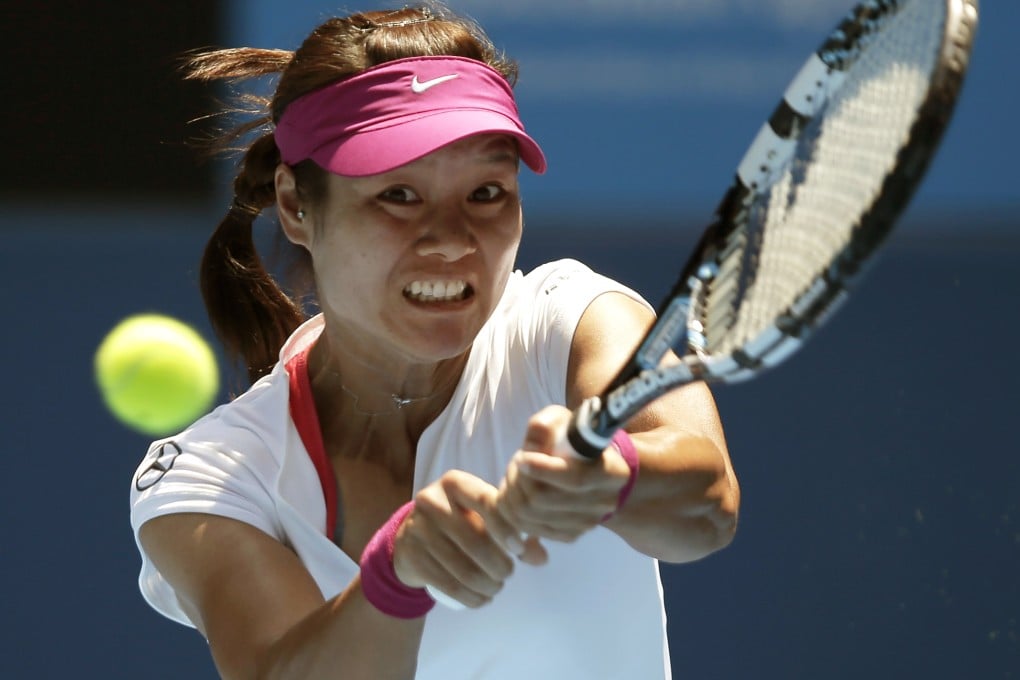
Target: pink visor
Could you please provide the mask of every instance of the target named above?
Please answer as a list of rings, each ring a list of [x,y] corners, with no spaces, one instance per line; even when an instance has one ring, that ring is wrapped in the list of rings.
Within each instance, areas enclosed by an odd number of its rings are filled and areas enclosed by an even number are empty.
[[[310,158],[326,171],[345,176],[365,176],[386,172],[418,159],[446,145],[477,134],[505,134],[516,138],[523,162],[539,175],[546,170],[546,160],[538,144],[525,133],[509,83],[501,74],[485,64],[472,59],[445,56],[409,58],[387,62],[300,97],[287,106],[276,127],[275,138],[282,160],[290,166]]]

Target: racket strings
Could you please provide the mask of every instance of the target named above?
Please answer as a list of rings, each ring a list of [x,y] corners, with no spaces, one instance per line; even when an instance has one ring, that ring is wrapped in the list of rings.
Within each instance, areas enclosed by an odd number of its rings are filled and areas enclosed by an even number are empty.
[[[849,244],[860,221],[879,196],[886,177],[894,170],[900,149],[904,147],[928,87],[940,50],[945,19],[940,0],[913,0],[901,3],[900,12],[890,16],[882,30],[870,35],[868,44],[847,72],[845,82],[799,136],[793,156],[778,180],[749,205],[747,223],[735,232],[719,263],[719,273],[710,285],[705,301],[704,318],[707,349],[713,353],[733,352],[776,325],[777,320],[824,274]]]

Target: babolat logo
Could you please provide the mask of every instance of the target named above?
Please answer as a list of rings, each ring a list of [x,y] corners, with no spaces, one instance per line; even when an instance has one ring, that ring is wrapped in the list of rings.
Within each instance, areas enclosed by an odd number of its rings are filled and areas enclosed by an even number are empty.
[[[652,398],[658,396],[671,386],[671,382],[658,372],[651,369],[646,369],[636,377],[609,395],[607,408],[612,417],[619,419],[623,417],[629,409],[636,405],[642,405]]]
[[[692,382],[700,373],[695,369],[698,365],[682,361],[671,366],[655,369],[646,369],[633,379],[616,390],[608,396],[606,409],[614,419],[626,418],[639,408],[677,386]]]

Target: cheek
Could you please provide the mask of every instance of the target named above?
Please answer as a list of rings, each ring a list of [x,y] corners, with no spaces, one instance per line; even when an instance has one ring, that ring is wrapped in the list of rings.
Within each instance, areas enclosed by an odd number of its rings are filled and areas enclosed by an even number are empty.
[[[502,291],[514,268],[522,235],[522,223],[519,209],[515,214],[502,225],[500,229],[490,232],[490,254],[489,260],[494,278],[495,290]]]
[[[498,247],[516,251],[522,236],[523,224],[523,217],[519,201],[515,201],[507,205],[499,214],[492,217],[480,232],[487,237]]]
[[[504,243],[501,254],[497,260],[497,268],[503,277],[507,277],[515,265],[521,239],[519,230],[516,235]]]
[[[519,202],[507,221],[506,230],[504,234],[506,257],[509,261],[511,268],[516,258],[517,254],[523,234],[523,217]]]
[[[313,250],[312,257],[320,297],[330,298],[334,305],[346,299],[348,305],[365,297],[362,293],[377,286],[375,278],[381,270],[378,249],[370,249],[349,240],[320,241]]]

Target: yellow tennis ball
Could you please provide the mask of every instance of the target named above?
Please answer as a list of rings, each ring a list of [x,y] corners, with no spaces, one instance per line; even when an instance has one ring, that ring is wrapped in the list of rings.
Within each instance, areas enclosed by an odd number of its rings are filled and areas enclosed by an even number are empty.
[[[191,423],[210,408],[217,394],[219,386],[219,372],[213,351],[201,335],[188,325],[178,320],[160,314],[139,314],[124,319],[109,332],[98,347],[94,360],[95,376],[100,392],[107,407],[124,424],[145,434],[156,437],[172,433]]]

